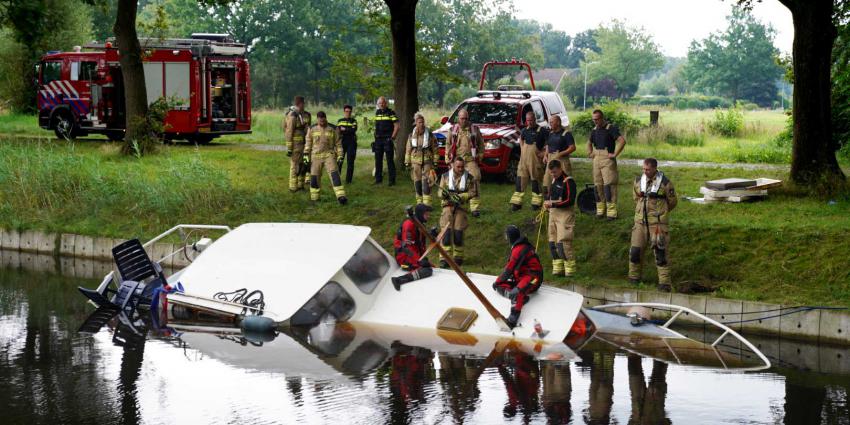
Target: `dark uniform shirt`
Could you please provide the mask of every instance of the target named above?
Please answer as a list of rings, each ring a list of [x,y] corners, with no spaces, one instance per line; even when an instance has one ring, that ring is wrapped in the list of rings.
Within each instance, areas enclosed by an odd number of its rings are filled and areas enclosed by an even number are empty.
[[[548,193],[547,200],[552,201],[551,208],[568,208],[573,206],[576,200],[577,192],[575,180],[563,173],[560,177],[554,179],[551,185]]]
[[[563,151],[576,143],[572,134],[572,133],[565,128],[561,128],[561,130],[557,132],[553,131],[548,131],[548,137],[546,141],[547,149],[548,153],[553,153]]]
[[[535,144],[538,149],[543,149],[546,143],[546,139],[548,138],[548,128],[539,126],[535,126],[534,128],[528,126],[521,131],[521,136],[525,144],[532,145],[530,144]]]
[[[384,109],[380,109],[376,110],[375,123],[375,139],[384,139],[391,138],[394,128],[394,124],[397,120],[397,116],[393,110],[388,108]]]
[[[615,125],[608,123],[604,128],[594,128],[591,133],[590,139],[595,149],[605,149],[610,153],[614,153],[616,141],[621,135],[618,129]]]
[[[342,141],[347,143],[352,141],[356,141],[357,135],[356,137],[357,128],[358,128],[356,119],[353,117],[349,118],[340,118],[337,123],[337,127],[339,128],[341,136],[342,136]]]

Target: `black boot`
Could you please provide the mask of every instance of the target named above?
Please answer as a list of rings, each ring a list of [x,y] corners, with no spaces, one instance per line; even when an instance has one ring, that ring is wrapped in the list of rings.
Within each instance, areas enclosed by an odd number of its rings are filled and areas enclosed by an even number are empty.
[[[443,259],[441,259],[439,263],[439,267],[443,269],[448,269],[449,267],[449,265],[447,261]]]
[[[400,287],[404,284],[411,282],[415,279],[410,272],[406,274],[401,276],[391,278],[392,283],[396,291],[400,291]]]
[[[519,317],[520,315],[520,311],[511,308],[511,312],[506,321],[507,325],[512,329],[514,329],[518,324]]]
[[[522,206],[522,205],[515,204],[511,204],[511,211],[514,212],[521,210]]]
[[[348,201],[347,198],[348,197],[342,196],[338,198],[338,201],[340,205],[346,205],[347,201]]]

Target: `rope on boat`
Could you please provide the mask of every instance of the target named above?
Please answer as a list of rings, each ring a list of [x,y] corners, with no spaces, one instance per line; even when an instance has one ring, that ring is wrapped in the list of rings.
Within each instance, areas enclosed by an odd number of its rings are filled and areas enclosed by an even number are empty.
[[[265,305],[263,292],[259,290],[255,290],[250,292],[245,288],[241,288],[231,292],[219,292],[214,294],[212,298],[222,301],[245,305],[246,306],[257,310],[259,315],[262,315]],[[247,308],[243,313],[243,314],[247,314]]]

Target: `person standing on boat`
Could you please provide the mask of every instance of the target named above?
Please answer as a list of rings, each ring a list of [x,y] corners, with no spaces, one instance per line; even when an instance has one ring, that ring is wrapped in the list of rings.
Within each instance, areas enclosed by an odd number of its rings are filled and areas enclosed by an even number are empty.
[[[465,169],[466,161],[460,156],[455,156],[448,172],[443,174],[440,184],[440,189],[442,212],[440,223],[441,228],[445,229],[443,238],[440,242],[447,254],[451,256],[458,265],[462,265],[464,252],[463,247],[464,232],[468,226],[467,212],[473,203],[477,203],[479,195],[478,181]],[[440,267],[448,269],[448,263],[444,257],[440,262]]]
[[[326,168],[332,182],[333,189],[338,201],[342,206],[347,203],[346,195],[337,166],[337,161],[342,155],[342,149],[339,132],[333,125],[329,124],[324,111],[319,111],[317,115],[318,123],[309,129],[307,136],[307,140],[304,151],[305,155],[310,158],[311,167],[310,172],[310,197],[313,202],[319,201],[321,172]]]
[[[408,216],[401,224],[396,234],[394,242],[395,258],[402,269],[409,273],[391,279],[395,289],[399,292],[402,285],[413,281],[431,276],[433,272],[431,263],[428,258],[424,257],[426,249],[427,235],[423,234],[414,220],[417,220],[424,225],[430,217],[431,207],[421,203],[416,205],[413,216]]]
[[[530,295],[538,290],[543,281],[543,270],[538,256],[533,246],[526,237],[521,236],[520,230],[515,225],[508,225],[505,231],[505,237],[511,246],[507,264],[502,272],[497,278],[493,285],[495,291],[511,300],[511,310],[506,322],[512,329],[517,325],[522,308]]]
[[[616,158],[622,152],[626,142],[616,126],[606,121],[603,112],[597,109],[593,111],[592,118],[595,126],[590,135],[587,146],[588,150],[588,155],[592,160],[592,171],[596,194],[597,218],[617,219],[617,186],[619,177]]]
[[[406,167],[410,169],[416,195],[416,200],[417,204],[431,205],[431,187],[436,179],[431,176],[434,163],[438,155],[437,151],[437,147],[432,134],[425,124],[425,119],[423,113],[417,112],[414,116],[415,126],[408,139],[406,146],[406,150],[404,162]]]
[[[478,164],[483,160],[484,155],[483,138],[478,127],[470,123],[468,110],[462,108],[458,113],[458,123],[453,126],[451,130],[446,152],[446,157],[449,163],[452,163],[455,158],[460,158],[464,161],[466,170],[474,177],[475,181],[480,183],[481,179],[481,172]],[[476,198],[470,200],[470,211],[473,217],[479,217],[480,213],[480,199]]]
[[[387,165],[389,177],[389,186],[395,185],[396,177],[396,170],[394,160],[394,142],[399,130],[398,118],[393,110],[388,108],[388,102],[386,98],[382,96],[377,100],[377,108],[375,118],[374,142],[372,148],[375,155],[375,184],[381,184],[383,179],[383,158],[386,154]]]
[[[553,261],[553,276],[562,275],[570,278],[576,271],[576,264],[574,250],[572,245],[575,222],[575,212],[573,207],[576,201],[577,193],[576,184],[573,178],[565,173],[560,160],[550,160],[547,166],[551,177],[551,181],[544,206],[549,211],[548,236],[550,250]]]
[[[541,192],[543,184],[544,170],[542,159],[548,133],[547,128],[539,126],[533,111],[527,111],[525,118],[525,128],[521,131],[520,142],[520,159],[515,186],[515,190],[509,202],[513,211],[517,211],[522,208],[525,191],[530,182],[532,192],[531,203],[533,210],[540,210],[544,198]]]
[[[357,149],[357,131],[358,127],[356,119],[352,115],[353,107],[350,105],[344,105],[343,110],[344,116],[338,120],[337,124],[342,140],[343,155],[339,158],[338,167],[341,173],[343,162],[347,160],[346,168],[345,183],[350,184],[353,178],[354,168]]]
[[[634,198],[636,206],[629,255],[629,270],[628,277],[630,282],[635,284],[640,282],[642,265],[642,255],[647,246],[652,248],[655,256],[658,275],[658,290],[670,292],[671,288],[671,282],[668,253],[669,235],[669,214],[677,204],[677,197],[672,183],[665,174],[657,169],[657,160],[653,158],[646,158],[643,163],[643,174],[635,178],[633,188]]]
[[[286,116],[283,124],[284,130],[284,136],[287,146],[287,154],[290,158],[289,191],[295,192],[304,188],[304,184],[309,182],[308,170],[303,164],[304,158],[305,136],[311,125],[311,114],[304,109],[305,105],[305,101],[303,96],[295,96],[294,101],[294,106],[292,106]]]

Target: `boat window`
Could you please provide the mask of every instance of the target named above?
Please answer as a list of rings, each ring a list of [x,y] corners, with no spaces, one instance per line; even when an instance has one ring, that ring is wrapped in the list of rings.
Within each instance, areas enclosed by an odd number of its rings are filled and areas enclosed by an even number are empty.
[[[362,291],[367,294],[371,294],[389,269],[389,262],[384,254],[367,239],[352,257],[343,267],[343,271],[348,278]]]
[[[313,326],[322,322],[328,323],[333,322],[344,322],[351,318],[355,311],[355,303],[351,296],[345,291],[339,283],[333,281],[329,281],[300,309],[289,319],[292,326]]]

